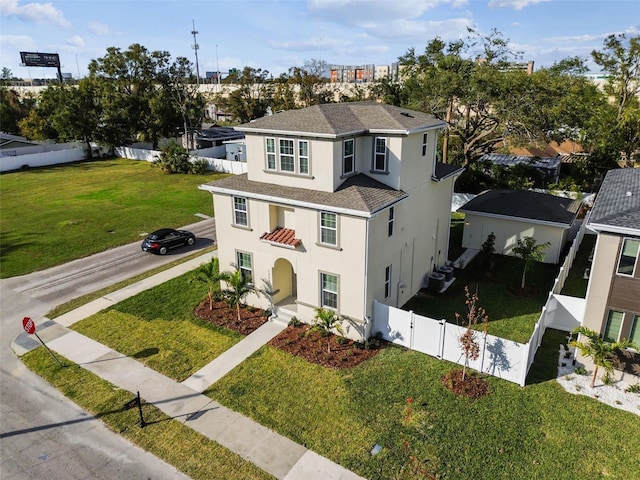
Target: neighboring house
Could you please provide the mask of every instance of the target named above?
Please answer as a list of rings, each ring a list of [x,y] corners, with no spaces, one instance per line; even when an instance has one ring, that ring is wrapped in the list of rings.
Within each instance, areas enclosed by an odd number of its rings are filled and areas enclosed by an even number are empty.
[[[437,136],[445,124],[428,114],[373,102],[320,105],[283,112],[256,120],[236,128],[245,133],[248,173],[201,185],[202,189],[213,193],[221,270],[228,270],[232,263],[250,277],[258,288],[267,288],[272,295],[251,296],[247,303],[265,308],[274,307],[274,313],[285,319],[293,315],[306,322],[313,321],[315,307],[334,309],[348,321],[343,325],[350,338],[367,338],[370,334],[373,299],[392,305],[402,305],[427,283],[429,273],[447,261],[451,201],[454,179],[462,172],[461,168],[436,162]]]
[[[490,190],[481,193],[457,210],[465,215],[465,221],[462,244],[462,248],[479,249],[492,232],[495,236],[495,250],[497,254],[511,255],[519,240],[527,236],[534,237],[539,245],[548,241],[550,245],[545,251],[544,262],[557,264],[567,242],[572,240],[571,235],[578,229],[574,228],[582,202],[581,200],[574,200],[526,190]]]
[[[595,201],[587,227],[597,233],[597,237],[587,290],[585,312],[582,325],[600,333],[606,340],[617,341],[624,338],[631,339],[640,349],[640,264],[638,260],[640,247],[640,169],[625,168],[608,171]],[[627,365],[620,365],[626,370],[640,375],[640,354],[629,349],[619,360]]]
[[[540,173],[542,177],[540,182],[536,182],[538,187],[544,188],[550,184],[557,184],[559,181],[561,162],[561,156],[546,157],[492,153],[484,155],[477,161],[481,163],[489,162],[489,163],[503,167],[510,168],[519,165],[527,165],[534,168]]]
[[[35,142],[28,140],[24,137],[14,135],[2,132],[0,132],[0,150],[2,150],[5,155],[9,156],[18,154],[14,153],[10,153],[9,151],[25,147],[40,145],[44,142]]]

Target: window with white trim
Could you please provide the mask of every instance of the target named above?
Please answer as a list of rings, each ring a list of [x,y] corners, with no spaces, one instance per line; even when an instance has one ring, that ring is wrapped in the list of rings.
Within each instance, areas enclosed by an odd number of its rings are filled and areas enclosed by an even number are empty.
[[[354,139],[348,139],[343,142],[343,176],[354,172],[355,168],[354,143]]]
[[[234,224],[240,226],[248,227],[248,220],[247,199],[243,197],[237,197],[233,196],[234,220]]]
[[[309,174],[309,142],[305,140],[298,140],[298,171],[300,174],[307,175]]]
[[[394,230],[395,210],[393,206],[389,208],[388,228],[388,235],[389,237],[393,236]]]
[[[337,246],[337,214],[328,212],[320,212],[320,243],[335,246]]]
[[[422,144],[422,156],[425,156],[427,152],[428,140],[428,135],[427,133],[423,133]]]
[[[267,170],[277,170],[276,163],[276,147],[275,138],[270,137],[265,139],[266,145],[266,150]]]
[[[616,273],[624,275],[633,275],[638,258],[638,255],[640,247],[640,239],[624,238]]]
[[[392,266],[390,265],[385,268],[385,274],[384,293],[385,299],[389,298],[389,297],[391,293],[391,278]]]
[[[284,172],[295,172],[294,149],[294,141],[290,139],[279,139],[280,157],[280,170]]]
[[[635,349],[640,351],[640,315],[635,315],[633,319],[629,339],[635,345]]]
[[[331,274],[320,272],[320,284],[321,308],[328,308],[336,310],[338,309],[338,276]]]
[[[245,281],[249,283],[252,282],[252,259],[251,254],[244,252],[237,251],[236,254],[237,267]]]
[[[622,325],[624,314],[623,312],[613,310],[609,310],[607,317],[607,321],[604,330],[603,335],[603,339],[607,342],[616,342],[619,340],[620,332]]]
[[[383,137],[375,137],[374,142],[375,147],[374,150],[374,157],[373,172],[388,172],[387,161],[387,139]]]

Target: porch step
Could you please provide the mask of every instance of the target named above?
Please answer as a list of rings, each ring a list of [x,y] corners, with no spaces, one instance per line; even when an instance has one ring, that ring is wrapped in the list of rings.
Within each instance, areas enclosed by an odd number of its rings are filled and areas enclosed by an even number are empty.
[[[287,325],[292,317],[296,316],[296,312],[282,308],[276,307],[274,314],[269,319],[277,323],[281,323]]]

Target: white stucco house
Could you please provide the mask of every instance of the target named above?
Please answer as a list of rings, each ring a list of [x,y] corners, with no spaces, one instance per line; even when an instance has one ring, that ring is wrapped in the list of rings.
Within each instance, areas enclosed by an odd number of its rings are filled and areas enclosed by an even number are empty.
[[[271,295],[256,295],[247,299],[247,303],[262,308],[273,308],[274,315],[285,321],[294,315],[301,321],[312,323],[316,307],[335,309],[344,320],[343,326],[348,337],[361,340],[370,336],[373,299],[395,306],[401,306],[428,282],[428,274],[447,261],[451,201],[454,180],[463,169],[436,162],[437,136],[445,124],[431,115],[374,102],[320,105],[283,112],[236,127],[245,134],[247,150],[247,173],[204,184],[199,188],[212,193],[215,212],[219,259],[222,271],[236,266],[251,278],[256,287],[270,290]]]

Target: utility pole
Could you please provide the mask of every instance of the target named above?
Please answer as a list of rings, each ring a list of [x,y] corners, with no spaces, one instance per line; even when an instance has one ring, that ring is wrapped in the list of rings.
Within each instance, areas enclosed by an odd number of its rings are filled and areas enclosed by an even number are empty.
[[[217,71],[216,74],[217,80],[217,84],[220,85],[220,73],[218,59],[218,45],[216,45],[216,67]]]
[[[197,81],[197,85],[199,85],[200,76],[199,75],[198,53],[199,45],[198,45],[196,36],[199,32],[195,30],[195,22],[196,21],[192,20],[193,24],[193,31],[192,29],[191,33],[193,36],[194,40],[194,44],[192,46],[195,52],[196,66]]]

